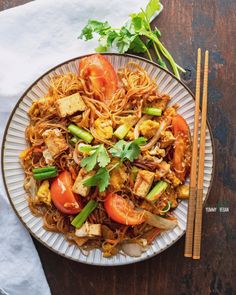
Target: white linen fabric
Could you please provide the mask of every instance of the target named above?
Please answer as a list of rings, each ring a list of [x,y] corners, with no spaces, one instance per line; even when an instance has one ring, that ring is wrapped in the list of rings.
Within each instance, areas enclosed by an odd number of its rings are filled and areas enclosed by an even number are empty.
[[[107,20],[117,28],[124,23],[130,13],[138,11],[140,7],[145,7],[147,0],[105,0],[101,1],[93,0],[38,0],[0,13],[0,136],[1,140],[9,115],[17,101],[28,86],[39,76],[52,67],[66,60],[80,55],[94,52],[97,42],[93,41],[85,42],[76,38],[89,18],[97,19],[103,21]],[[30,236],[16,216],[7,199],[2,182],[2,177],[0,177],[0,294],[19,295],[48,295],[50,291],[37,252]]]

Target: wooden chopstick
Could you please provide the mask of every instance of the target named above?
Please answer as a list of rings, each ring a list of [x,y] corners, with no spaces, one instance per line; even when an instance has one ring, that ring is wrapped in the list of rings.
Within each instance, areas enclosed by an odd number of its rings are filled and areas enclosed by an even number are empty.
[[[191,162],[190,183],[190,193],[188,207],[187,223],[185,243],[185,247],[184,256],[187,257],[192,257],[193,239],[194,218],[195,210],[195,202],[197,187],[196,188],[197,180],[196,176],[197,169],[198,147],[198,136],[199,116],[199,112],[200,92],[200,88],[201,66],[201,50],[199,47],[197,55],[197,60],[196,83],[195,101],[194,128],[193,135],[192,158]]]
[[[205,50],[205,56],[204,75],[203,88],[202,107],[201,130],[200,138],[199,159],[198,172],[197,193],[196,214],[195,218],[194,239],[193,255],[193,259],[200,259],[201,243],[202,218],[203,196],[203,192],[204,170],[205,148],[206,126],[207,109],[208,87],[208,68],[209,52]]]

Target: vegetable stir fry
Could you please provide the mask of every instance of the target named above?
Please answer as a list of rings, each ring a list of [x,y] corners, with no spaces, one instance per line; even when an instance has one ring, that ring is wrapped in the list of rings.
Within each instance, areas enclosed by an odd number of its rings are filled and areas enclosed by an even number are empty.
[[[27,128],[26,135],[29,147],[20,154],[20,159],[25,172],[25,189],[29,196],[29,206],[33,214],[43,217],[45,229],[63,233],[68,240],[83,249],[100,248],[106,258],[122,251],[128,255],[135,256],[141,255],[161,232],[172,229],[178,224],[172,210],[178,206],[179,200],[189,198],[189,189],[185,181],[190,169],[191,153],[191,141],[187,123],[177,112],[178,106],[167,106],[171,98],[166,94],[160,94],[156,84],[141,67],[134,63],[130,63],[116,72],[111,64],[104,56],[97,54],[82,58],[77,73],[69,73],[52,77],[47,95],[34,102],[28,112],[30,123]]]

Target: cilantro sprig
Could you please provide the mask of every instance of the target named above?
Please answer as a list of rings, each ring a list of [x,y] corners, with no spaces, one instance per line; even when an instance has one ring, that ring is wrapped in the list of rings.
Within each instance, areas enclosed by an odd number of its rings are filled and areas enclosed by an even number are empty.
[[[144,144],[147,140],[143,137],[139,137],[139,138],[133,141],[129,142],[127,142],[123,140],[118,141],[113,147],[109,150],[112,155],[112,156],[120,158],[120,162],[124,162],[126,160],[130,160],[128,161],[133,162],[139,155],[141,151],[140,150],[140,145]]]
[[[96,174],[89,178],[84,181],[83,184],[86,186],[96,186],[99,188],[99,192],[103,192],[109,184],[110,177],[109,172],[106,168],[100,168],[97,172]]]
[[[87,145],[80,147],[80,151],[90,153],[90,156],[89,156],[85,158],[81,161],[80,166],[85,168],[87,172],[92,171],[96,165],[97,163],[99,166],[100,167],[104,167],[110,162],[110,158],[106,149],[103,144],[100,144],[100,145],[92,147],[92,146]]]
[[[86,171],[92,171],[96,164],[100,167],[98,171],[92,176],[84,181],[83,184],[86,186],[96,186],[99,188],[99,192],[103,192],[109,184],[110,178],[110,172],[117,167],[122,163],[127,160],[133,162],[139,155],[141,151],[139,146],[146,143],[146,138],[142,137],[130,142],[127,142],[123,140],[119,140],[113,147],[109,149],[110,154],[114,157],[121,159],[108,170],[104,167],[110,162],[110,158],[106,149],[103,144],[96,147],[88,146],[84,146],[79,149],[85,152],[91,153],[91,155],[85,158],[81,162],[81,167],[85,167]]]
[[[96,20],[88,20],[87,25],[83,28],[79,38],[87,41],[94,38],[94,33],[99,34],[99,45],[95,50],[98,52],[107,52],[111,47],[115,47],[120,53],[124,53],[128,51],[132,51],[135,53],[147,53],[150,60],[153,60],[149,50],[150,46],[154,48],[156,55],[156,61],[163,67],[167,68],[166,61],[169,63],[175,75],[180,79],[179,71],[185,72],[185,70],[178,65],[176,63],[169,52],[160,40],[161,34],[158,28],[151,29],[150,23],[153,16],[162,8],[159,0],[150,0],[145,9],[141,9],[140,13],[134,13],[129,15],[130,18],[126,24],[119,28],[113,28],[107,21],[103,22]]]

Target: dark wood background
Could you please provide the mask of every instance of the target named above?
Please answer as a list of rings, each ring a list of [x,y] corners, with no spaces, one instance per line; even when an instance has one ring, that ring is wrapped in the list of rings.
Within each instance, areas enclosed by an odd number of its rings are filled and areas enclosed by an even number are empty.
[[[208,116],[213,132],[216,154],[216,168],[213,186],[206,206],[210,207],[221,206],[229,207],[230,213],[208,213],[204,210],[203,223],[202,256],[200,261],[194,261],[183,257],[184,245],[184,238],[180,239],[176,244],[159,255],[147,261],[132,265],[117,267],[99,267],[85,265],[68,260],[53,253],[38,242],[34,241],[38,251],[53,295],[78,294],[83,295],[121,295],[125,294],[136,295],[150,295],[154,294],[169,295],[218,295],[222,294],[229,295],[236,294],[236,265],[235,261],[236,247],[235,200],[236,182],[235,178],[236,158],[235,138],[236,116],[235,100],[236,87],[236,0],[163,0],[164,9],[161,15],[153,21],[153,25],[159,27],[163,35],[162,40],[173,55],[177,62],[188,70],[183,80],[194,92],[195,68],[196,52],[198,47],[210,50],[209,93]],[[0,0],[0,10],[2,10],[28,2],[27,0]]]

